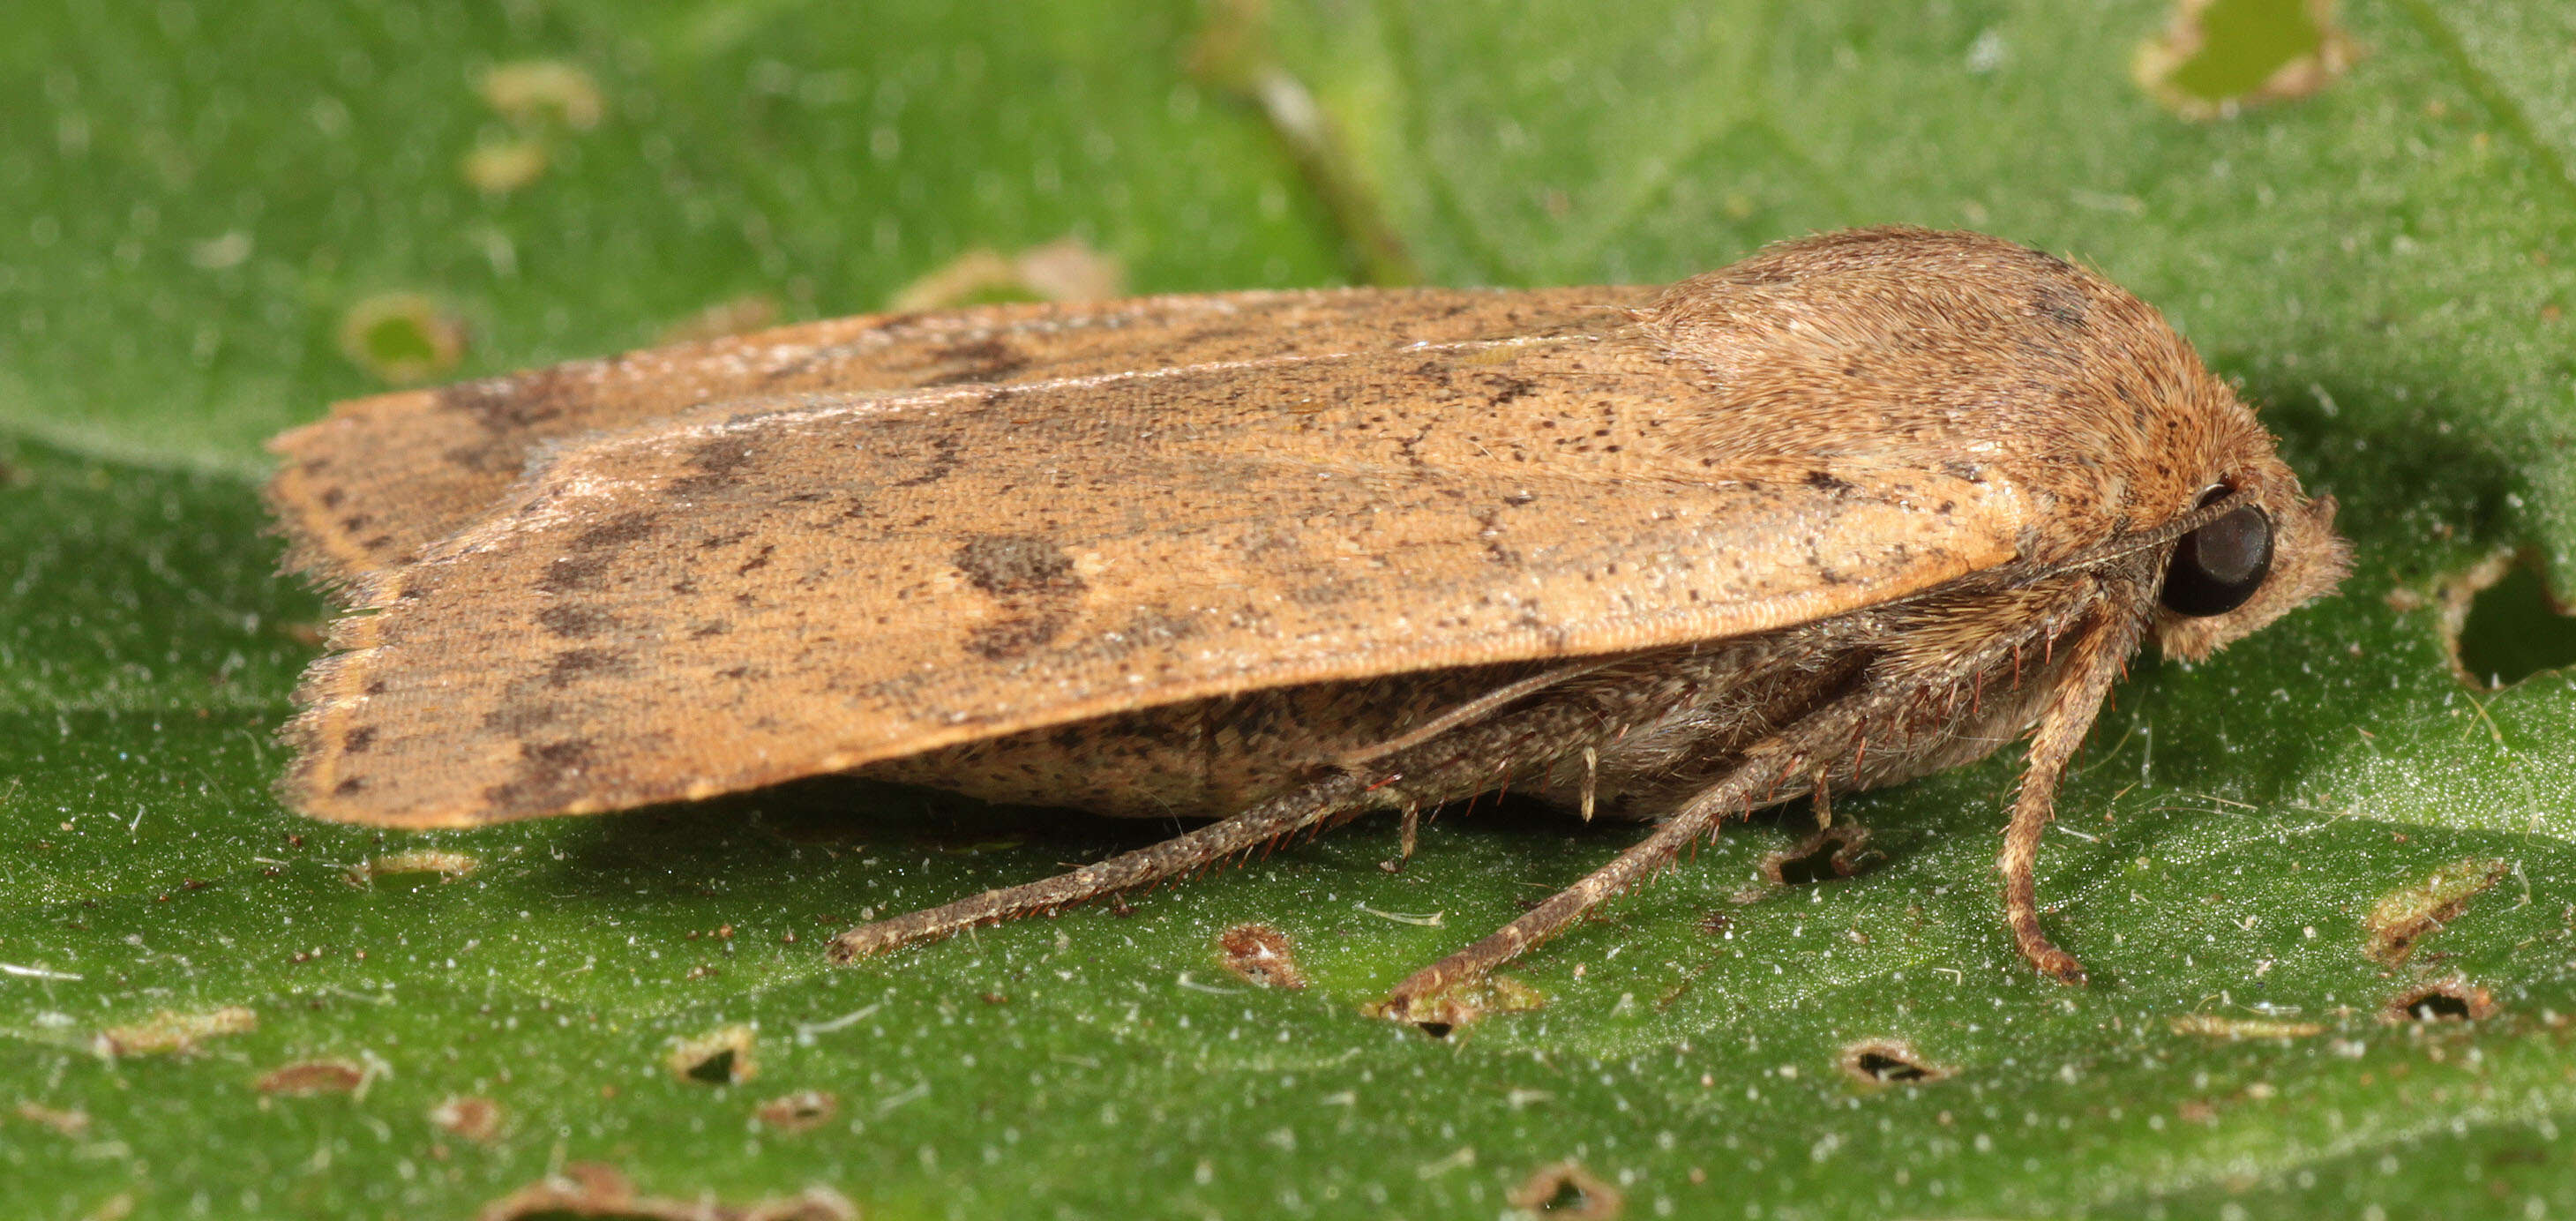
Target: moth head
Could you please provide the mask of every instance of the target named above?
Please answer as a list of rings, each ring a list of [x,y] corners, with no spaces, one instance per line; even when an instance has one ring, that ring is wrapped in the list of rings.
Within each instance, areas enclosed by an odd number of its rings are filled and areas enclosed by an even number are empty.
[[[2238,506],[2186,533],[2172,544],[2164,558],[2152,630],[2165,654],[2184,660],[2199,660],[2312,599],[2330,592],[2350,567],[2350,545],[2332,531],[2336,505],[2332,497],[2305,498],[2294,475],[2269,451],[2268,438],[2258,459],[2211,482],[2184,511],[2209,508],[2234,500]]]

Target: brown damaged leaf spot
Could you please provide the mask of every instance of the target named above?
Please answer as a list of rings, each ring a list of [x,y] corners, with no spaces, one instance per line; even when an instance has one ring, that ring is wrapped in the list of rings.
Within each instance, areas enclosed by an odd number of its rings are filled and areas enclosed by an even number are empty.
[[[423,873],[439,875],[441,881],[451,881],[471,873],[480,867],[480,858],[464,853],[436,850],[417,850],[387,854],[373,858],[349,873],[349,880],[356,885],[364,885],[379,877]]]
[[[2420,1023],[2481,1020],[2494,1015],[2497,1007],[2489,990],[2457,977],[2410,988],[2391,999],[2383,1015],[2387,1021]]]
[[[1764,874],[1776,887],[1792,887],[1856,876],[1884,859],[1882,854],[1867,848],[1870,833],[1866,827],[1839,825],[1819,831],[1792,848],[1765,856],[1760,864]]]
[[[13,1111],[20,1118],[50,1129],[65,1137],[77,1139],[86,1135],[91,1125],[91,1118],[86,1112],[75,1109],[57,1109],[32,1101],[20,1101]]]
[[[497,65],[482,75],[477,85],[484,102],[505,120],[521,126],[561,125],[578,131],[595,127],[605,115],[605,99],[593,75],[578,65],[554,60],[529,60]]]
[[[763,329],[772,325],[783,311],[775,298],[763,293],[747,293],[716,302],[667,325],[657,336],[657,344],[666,345],[712,341]]]
[[[736,1024],[704,1035],[677,1041],[664,1061],[674,1076],[686,1081],[717,1085],[739,1084],[757,1075],[756,1034],[749,1025]]]
[[[2334,0],[2177,0],[2174,16],[2163,38],[2141,45],[2133,64],[2135,80],[2162,104],[2184,118],[2205,121],[2231,117],[2245,107],[2309,96],[2341,77],[2360,56],[2361,49],[2334,21]]]
[[[2321,1023],[2272,1019],[2238,1018],[2212,1014],[2188,1014],[2168,1018],[2168,1028],[2179,1035],[2235,1040],[2272,1038],[2287,1039],[2307,1037],[2323,1033],[2328,1029]]]
[[[1942,1080],[1952,1075],[1952,1070],[1931,1062],[1902,1040],[1873,1039],[1854,1044],[1844,1049],[1839,1062],[1846,1075],[1865,1085],[1920,1084]]]
[[[343,1060],[312,1060],[284,1065],[265,1073],[253,1083],[253,1089],[264,1095],[301,1097],[333,1093],[356,1093],[368,1082],[368,1073],[360,1066]]]
[[[466,182],[480,192],[489,195],[504,195],[525,187],[542,177],[551,162],[545,143],[535,139],[522,137],[480,142],[459,159],[459,172]]]
[[[496,1101],[482,1096],[453,1096],[442,1101],[428,1111],[428,1118],[432,1124],[460,1138],[480,1144],[491,1142],[500,1132],[504,1111]]]
[[[600,1163],[576,1163],[486,1205],[476,1216],[477,1221],[527,1221],[555,1217],[632,1219],[636,1221],[858,1221],[860,1211],[842,1195],[826,1187],[810,1186],[796,1196],[766,1198],[746,1205],[730,1206],[704,1196],[685,1198],[640,1195],[622,1172]]]
[[[259,1023],[255,1011],[237,1006],[186,1014],[163,1009],[145,1022],[103,1029],[92,1044],[99,1055],[112,1056],[194,1052],[204,1040],[254,1031]]]
[[[2471,899],[2489,889],[2510,871],[2510,863],[2501,859],[2467,859],[2440,868],[2421,881],[2385,895],[2374,906],[2365,923],[2368,933],[2365,954],[2375,961],[2392,967],[2409,959],[2419,941],[2457,917]]]
[[[397,384],[419,382],[450,371],[461,361],[468,339],[462,322],[419,293],[389,293],[363,299],[344,313],[338,331],[339,346],[349,360],[385,382]]]
[[[1217,939],[1219,962],[1231,973],[1254,984],[1289,989],[1303,989],[1309,983],[1293,957],[1292,944],[1286,933],[1266,924],[1246,923],[1226,929]]]
[[[777,1130],[793,1133],[809,1131],[828,1123],[840,1113],[840,1103],[836,1095],[826,1091],[806,1090],[770,1099],[760,1104],[754,1113],[761,1123]]]
[[[1007,256],[989,248],[972,248],[899,289],[888,302],[889,309],[900,313],[954,308],[969,304],[1011,300],[1082,301],[1110,299],[1124,292],[1125,272],[1120,261],[1098,252],[1077,239],[1068,237]]]
[[[1497,972],[1399,1005],[1382,1002],[1363,1007],[1364,1014],[1412,1024],[1434,1038],[1445,1038],[1459,1028],[1491,1015],[1530,1012],[1544,1008],[1549,1001],[1545,994],[1514,977]]]
[[[1508,1193],[1508,1200],[1514,1207],[1532,1213],[1594,1221],[1612,1221],[1624,1212],[1624,1196],[1619,1190],[1578,1163],[1570,1160],[1542,1167]]]

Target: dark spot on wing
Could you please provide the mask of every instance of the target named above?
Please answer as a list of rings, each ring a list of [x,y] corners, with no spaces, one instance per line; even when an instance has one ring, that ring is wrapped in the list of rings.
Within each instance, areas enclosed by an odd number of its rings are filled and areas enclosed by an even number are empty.
[[[568,545],[571,550],[579,552],[594,551],[624,546],[640,540],[652,532],[655,522],[653,514],[641,512],[631,512],[619,515],[585,530],[573,538]]]
[[[522,757],[519,771],[513,779],[485,789],[484,800],[497,810],[521,811],[560,806],[576,795],[580,786],[580,769],[589,762],[596,748],[590,739],[573,738],[541,743],[523,741],[519,744]]]
[[[551,661],[545,681],[547,686],[559,688],[593,675],[615,675],[629,673],[634,669],[632,656],[618,650],[595,648],[578,648],[557,653]]]
[[[921,383],[928,387],[989,382],[999,380],[1026,366],[1027,359],[995,337],[951,346],[936,353],[936,360],[943,367],[941,372]]]
[[[1040,593],[1067,593],[1080,591],[1085,585],[1073,571],[1073,560],[1053,541],[1026,536],[980,535],[966,540],[952,556],[952,564],[977,588],[991,594],[1004,596]]]
[[[1499,407],[1537,392],[1539,384],[1535,379],[1525,378],[1495,373],[1483,379],[1494,390],[1488,402],[1488,407]]]
[[[1054,615],[1007,619],[975,629],[968,634],[965,644],[967,650],[989,660],[1008,660],[1023,656],[1032,650],[1051,642],[1063,628],[1063,621]]]
[[[481,720],[481,727],[503,737],[520,738],[559,719],[562,714],[556,707],[540,703],[513,703],[494,709],[486,713]]]
[[[604,630],[612,624],[612,617],[606,613],[592,608],[568,605],[554,605],[539,611],[536,617],[538,623],[553,634],[568,638],[586,637]]]
[[[345,753],[361,753],[369,749],[378,732],[371,726],[362,726],[348,730],[343,737],[342,748]]]
[[[693,473],[674,480],[667,487],[668,493],[678,496],[696,496],[723,489],[740,482],[742,469],[750,463],[752,456],[749,442],[737,436],[719,436],[700,442],[691,453],[690,464]]]
[[[601,584],[614,558],[612,554],[593,554],[575,557],[560,557],[552,561],[539,579],[538,586],[543,592],[566,593],[595,589]]]
[[[1806,485],[1838,496],[1855,491],[1857,486],[1822,469],[1809,472],[1804,481]]]
[[[959,454],[959,443],[953,436],[938,436],[931,439],[932,452],[927,467],[920,474],[894,481],[890,487],[913,487],[933,483],[946,477],[962,464]],[[849,516],[860,516],[860,509],[854,504]]]
[[[767,566],[776,548],[774,544],[762,544],[754,555],[737,568],[737,576],[746,576],[754,571]]]
[[[438,391],[440,407],[468,415],[489,432],[502,433],[527,430],[562,417],[577,398],[589,366],[569,365],[458,384]]]

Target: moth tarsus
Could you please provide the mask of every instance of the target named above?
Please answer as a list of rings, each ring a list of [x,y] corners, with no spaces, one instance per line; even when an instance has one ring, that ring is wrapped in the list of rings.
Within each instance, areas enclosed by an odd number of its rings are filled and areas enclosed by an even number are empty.
[[[2027,733],[2032,744],[1997,860],[2010,939],[2035,969],[2074,982],[2084,969],[2042,930],[2034,873],[2065,769],[2132,652],[2146,640],[2196,660],[2331,588],[2347,563],[2329,498],[2307,499],[2256,420],[2149,306],[2064,260],[1985,236],[1888,227],[1803,238],[1665,289],[1254,293],[840,320],[354,403],[272,443],[287,460],[268,490],[299,565],[355,602],[299,691],[285,799],[314,816],[392,827],[450,827],[688,800],[834,771],[1126,816],[1199,813],[1219,820],[1136,853],[845,932],[830,952],[845,959],[1197,873],[1371,812],[1402,812],[1405,860],[1420,810],[1509,789],[1582,815],[1657,825],[1570,890],[1396,986],[1386,1010],[1405,1013],[1557,933],[1750,808],[1812,795],[1821,824],[1834,798],[1972,761]]]

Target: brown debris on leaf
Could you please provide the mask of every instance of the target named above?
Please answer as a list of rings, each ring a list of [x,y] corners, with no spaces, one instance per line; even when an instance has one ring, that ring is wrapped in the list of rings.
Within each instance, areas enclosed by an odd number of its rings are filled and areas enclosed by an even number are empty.
[[[759,1068],[754,1055],[757,1037],[750,1026],[737,1024],[698,1037],[679,1040],[666,1058],[665,1064],[675,1076],[685,1081],[721,1085],[737,1084],[755,1077]]]
[[[2286,1039],[2306,1037],[2324,1033],[2327,1028],[2322,1023],[2273,1019],[2235,1018],[2212,1014],[2191,1014],[2171,1017],[2167,1025],[2175,1034],[2232,1040],[2273,1038]]]
[[[2176,0],[2175,15],[2164,36],[2140,47],[2133,65],[2135,79],[2159,101],[2181,117],[2204,121],[2231,117],[2247,106],[2296,99],[2313,94],[2343,75],[2360,57],[2362,48],[2335,23],[2335,0]]]
[[[2493,859],[2465,859],[2437,869],[2423,880],[2387,894],[2377,902],[2364,923],[2369,935],[2364,952],[2373,960],[2387,966],[2401,965],[2410,957],[2419,941],[2459,915],[2471,899],[2495,885],[2512,869],[2508,861]]]
[[[1383,1002],[1363,1008],[1366,1015],[1410,1023],[1434,1037],[1443,1037],[1488,1015],[1528,1012],[1546,1007],[1548,998],[1538,990],[1512,976],[1494,973],[1416,1000],[1399,1011]]]
[[[760,1104],[754,1115],[765,1125],[786,1132],[803,1132],[812,1130],[827,1123],[840,1113],[840,1104],[836,1095],[826,1091],[806,1090],[770,1099]]]
[[[436,873],[444,881],[451,881],[471,873],[480,867],[480,858],[465,853],[433,850],[415,850],[388,854],[372,858],[350,874],[350,882],[362,885],[376,878],[413,873]]]
[[[1290,989],[1303,989],[1309,983],[1294,959],[1290,940],[1284,932],[1266,924],[1246,923],[1226,929],[1217,940],[1219,961],[1229,972],[1254,984]]]
[[[311,1060],[284,1065],[265,1073],[253,1083],[253,1088],[263,1094],[275,1096],[311,1096],[329,1093],[354,1093],[362,1089],[368,1080],[368,1074],[361,1066],[340,1060]]]
[[[93,1049],[102,1056],[118,1056],[169,1053],[192,1053],[205,1039],[250,1032],[258,1027],[257,1013],[245,1007],[233,1006],[193,1014],[162,1010],[143,1022],[103,1029],[93,1042]]]
[[[428,1118],[436,1126],[463,1139],[480,1144],[489,1142],[499,1134],[503,1113],[499,1104],[491,1099],[479,1096],[455,1096],[442,1101],[429,1111]]]
[[[702,1196],[688,1199],[639,1195],[630,1181],[617,1169],[599,1163],[569,1163],[560,1171],[488,1204],[476,1215],[477,1221],[530,1221],[542,1217],[614,1218],[620,1221],[858,1221],[859,1211],[849,1200],[827,1187],[810,1186],[796,1196],[767,1198],[742,1206],[727,1206]]]
[[[1577,1163],[1569,1160],[1542,1167],[1507,1195],[1512,1206],[1530,1212],[1590,1221],[1612,1221],[1624,1212],[1624,1197],[1621,1192]]]

